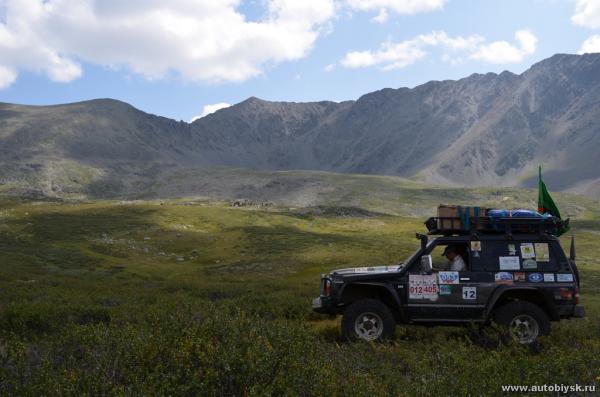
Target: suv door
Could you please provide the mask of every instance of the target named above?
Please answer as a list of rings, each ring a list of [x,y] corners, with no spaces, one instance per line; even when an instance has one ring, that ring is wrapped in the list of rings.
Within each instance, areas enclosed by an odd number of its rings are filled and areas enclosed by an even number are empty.
[[[470,240],[468,245],[469,259],[469,263],[468,270],[460,274],[460,295],[456,296],[456,300],[460,302],[457,307],[455,314],[461,318],[469,318],[473,320],[484,320],[485,311],[487,303],[496,286],[495,273],[487,271],[480,266],[484,250],[494,251],[494,245],[488,241],[474,240]]]
[[[493,278],[487,273],[471,269],[471,258],[472,254],[469,241],[465,239],[461,241],[434,241],[425,251],[423,255],[432,255],[433,265],[439,269],[449,261],[442,257],[442,253],[447,245],[451,244],[459,247],[463,250],[462,255],[466,265],[466,269],[462,271],[442,270],[434,271],[430,274],[425,274],[419,267],[419,261],[408,272],[408,281],[405,295],[406,309],[410,319],[414,321],[447,322],[474,321],[482,318],[487,297],[494,283]]]

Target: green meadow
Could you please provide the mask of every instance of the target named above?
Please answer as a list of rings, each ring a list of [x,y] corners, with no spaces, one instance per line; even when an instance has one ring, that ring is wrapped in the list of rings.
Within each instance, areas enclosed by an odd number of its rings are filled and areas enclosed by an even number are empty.
[[[316,211],[254,206],[235,208],[224,202],[189,200],[146,201],[32,202],[3,199],[0,203],[0,395],[38,396],[43,395],[267,395],[340,396],[501,395],[501,385],[579,384],[592,386],[600,382],[600,204],[587,200],[567,205],[578,210],[573,222],[582,281],[581,302],[586,306],[587,318],[553,323],[552,335],[542,339],[540,348],[534,351],[514,344],[489,349],[474,342],[469,328],[398,326],[394,342],[379,344],[345,342],[339,333],[339,318],[316,315],[311,311],[311,299],[319,294],[319,274],[340,267],[399,263],[418,247],[414,231],[424,231],[423,218],[379,212],[341,214],[337,211]],[[530,202],[534,193],[523,193]],[[569,236],[562,243],[568,251]]]

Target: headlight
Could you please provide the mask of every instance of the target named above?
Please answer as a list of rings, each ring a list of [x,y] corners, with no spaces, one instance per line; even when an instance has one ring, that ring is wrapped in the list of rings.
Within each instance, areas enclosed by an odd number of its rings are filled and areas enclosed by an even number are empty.
[[[323,279],[322,291],[322,295],[325,296],[330,296],[332,291],[332,283],[330,279]]]

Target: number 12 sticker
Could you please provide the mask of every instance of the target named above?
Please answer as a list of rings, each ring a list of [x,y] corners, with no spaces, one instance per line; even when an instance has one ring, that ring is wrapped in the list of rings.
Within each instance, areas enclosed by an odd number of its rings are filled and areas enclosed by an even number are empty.
[[[475,287],[463,287],[462,290],[462,295],[463,299],[468,300],[475,300],[477,297],[477,288]]]

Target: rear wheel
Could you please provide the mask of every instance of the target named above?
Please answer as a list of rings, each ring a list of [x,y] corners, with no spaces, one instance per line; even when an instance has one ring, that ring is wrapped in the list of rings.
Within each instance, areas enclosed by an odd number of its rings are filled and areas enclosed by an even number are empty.
[[[392,313],[388,307],[380,301],[375,299],[364,299],[351,304],[345,311],[342,320],[341,326],[343,335],[350,340],[380,341],[393,338],[396,324]]]
[[[493,313],[493,318],[496,323],[505,328],[512,339],[522,344],[530,345],[536,342],[538,336],[546,335],[550,333],[550,321],[544,310],[534,303],[523,301],[513,301],[499,308]]]

